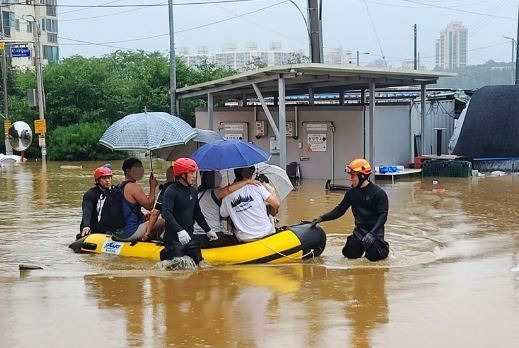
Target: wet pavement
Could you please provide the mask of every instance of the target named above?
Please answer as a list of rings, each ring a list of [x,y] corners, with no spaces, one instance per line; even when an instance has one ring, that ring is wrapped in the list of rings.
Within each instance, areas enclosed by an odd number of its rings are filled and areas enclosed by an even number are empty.
[[[44,172],[40,162],[0,168],[0,334],[0,347],[49,345],[54,346],[148,346],[297,347],[334,346],[369,347],[437,346],[514,347],[519,339],[519,176],[443,179],[433,186],[432,177],[394,183],[380,182],[390,198],[390,212],[385,234],[392,250],[387,260],[375,264],[364,260],[345,260],[340,249],[353,226],[351,212],[339,220],[322,224],[328,235],[327,247],[322,257],[308,262],[274,266],[264,265],[201,268],[195,271],[160,271],[155,262],[107,255],[79,255],[66,248],[79,230],[81,196],[92,184],[91,174],[96,162],[70,163],[65,165],[82,165],[83,169],[60,169],[60,163],[49,162]],[[311,219],[334,207],[342,198],[343,192],[325,193],[324,182],[306,180],[285,201],[279,213],[280,225]],[[18,264],[42,265],[44,270],[18,271]],[[116,171],[115,183],[122,178],[121,171]],[[158,164],[159,174],[164,172],[164,164]]]

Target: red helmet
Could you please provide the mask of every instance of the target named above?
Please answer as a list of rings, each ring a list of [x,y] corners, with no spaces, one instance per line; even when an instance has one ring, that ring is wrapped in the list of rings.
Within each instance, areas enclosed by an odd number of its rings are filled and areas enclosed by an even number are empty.
[[[349,174],[362,174],[369,175],[373,172],[371,166],[368,161],[362,158],[358,158],[353,160],[346,166],[346,172]]]
[[[189,158],[179,158],[173,162],[173,171],[175,176],[179,176],[182,174],[191,172],[196,171],[198,170],[198,166],[196,162],[193,160]]]
[[[99,167],[94,170],[94,178],[96,182],[102,177],[105,176],[112,176],[112,170],[109,168],[102,166],[103,167]]]

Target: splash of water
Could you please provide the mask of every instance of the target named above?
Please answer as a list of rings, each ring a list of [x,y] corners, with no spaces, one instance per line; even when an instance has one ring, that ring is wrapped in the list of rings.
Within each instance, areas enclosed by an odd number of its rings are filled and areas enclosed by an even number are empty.
[[[197,266],[193,259],[188,256],[184,256],[180,257],[176,257],[169,260],[165,260],[158,263],[158,268],[161,270],[192,270],[196,269]]]

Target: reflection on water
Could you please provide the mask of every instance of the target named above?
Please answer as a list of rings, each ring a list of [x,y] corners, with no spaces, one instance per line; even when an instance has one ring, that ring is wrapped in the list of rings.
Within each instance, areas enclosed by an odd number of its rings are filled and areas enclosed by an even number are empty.
[[[43,341],[53,344],[87,346],[221,346],[240,347],[263,346],[335,346],[339,342],[351,347],[468,345],[483,346],[505,345],[519,340],[519,263],[517,254],[519,249],[519,177],[440,179],[436,186],[429,179],[382,184],[390,199],[390,212],[386,230],[392,253],[387,260],[373,264],[363,260],[345,260],[340,251],[354,224],[351,212],[338,220],[321,224],[328,233],[327,248],[321,258],[305,263],[277,266],[243,266],[206,268],[188,272],[160,272],[155,262],[104,255],[75,255],[66,247],[79,229],[81,196],[92,184],[91,172],[98,163],[78,163],[83,169],[61,169],[59,163],[49,162],[45,171],[40,163],[0,168],[0,312],[0,346],[28,346]],[[278,214],[282,225],[311,219],[333,208],[342,198],[343,193],[326,193],[321,181],[307,181],[289,196]],[[43,265],[45,270],[17,272],[18,263],[33,263]],[[117,161],[115,183],[123,178]],[[157,172],[163,181],[164,164],[158,163]],[[489,326],[487,331],[474,332],[474,327]],[[456,337],[443,329],[456,327]]]

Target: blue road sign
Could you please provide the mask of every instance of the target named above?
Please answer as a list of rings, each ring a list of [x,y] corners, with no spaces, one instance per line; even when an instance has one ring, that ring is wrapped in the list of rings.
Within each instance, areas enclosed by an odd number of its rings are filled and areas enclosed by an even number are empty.
[[[11,50],[11,56],[14,57],[30,57],[31,55],[30,49],[27,47],[12,47]]]

